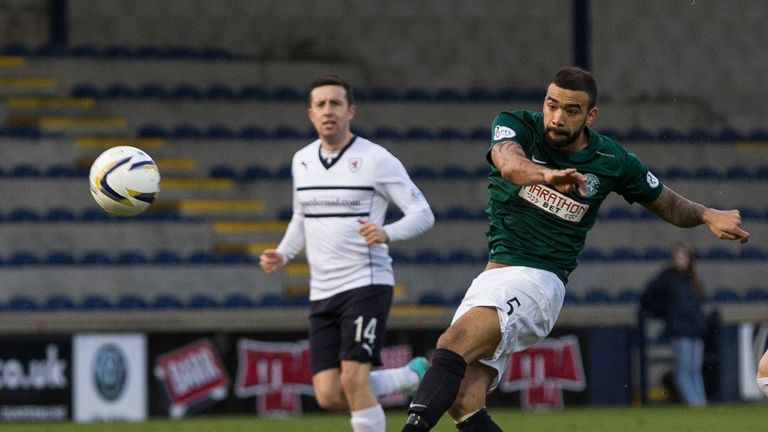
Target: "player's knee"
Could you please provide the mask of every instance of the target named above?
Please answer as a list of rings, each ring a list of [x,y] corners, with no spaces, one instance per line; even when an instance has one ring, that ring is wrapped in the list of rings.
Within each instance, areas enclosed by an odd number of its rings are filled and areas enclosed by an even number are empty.
[[[327,389],[321,389],[315,388],[315,398],[318,404],[322,409],[329,410],[341,410],[346,408],[346,402],[343,395],[338,391]]]
[[[349,394],[360,388],[368,385],[368,375],[359,370],[349,368],[347,369],[343,369],[340,375],[341,386],[345,393]]]

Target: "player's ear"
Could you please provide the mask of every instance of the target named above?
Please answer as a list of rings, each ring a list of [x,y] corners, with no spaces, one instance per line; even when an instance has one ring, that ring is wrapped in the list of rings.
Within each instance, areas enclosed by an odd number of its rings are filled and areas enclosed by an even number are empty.
[[[596,106],[589,109],[586,118],[586,123],[587,125],[591,125],[596,118],[598,113],[598,109]]]
[[[352,104],[350,106],[349,104],[348,111],[349,111],[351,115],[351,119],[352,117],[353,119],[356,114],[356,105]]]

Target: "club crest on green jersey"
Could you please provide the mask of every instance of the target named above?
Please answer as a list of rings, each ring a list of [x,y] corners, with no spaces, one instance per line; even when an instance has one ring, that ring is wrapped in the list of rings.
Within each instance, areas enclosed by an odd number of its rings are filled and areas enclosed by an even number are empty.
[[[599,187],[600,181],[596,174],[588,173],[584,175],[586,179],[585,184],[585,193],[584,197],[588,198],[594,196],[597,192]]]

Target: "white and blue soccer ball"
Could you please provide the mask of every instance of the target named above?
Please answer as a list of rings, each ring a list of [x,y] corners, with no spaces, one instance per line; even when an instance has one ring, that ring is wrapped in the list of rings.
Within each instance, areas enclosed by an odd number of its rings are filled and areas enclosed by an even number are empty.
[[[159,193],[160,185],[160,173],[153,159],[146,152],[131,146],[116,146],[105,151],[95,159],[91,167],[89,175],[90,190],[93,197],[99,206],[110,213],[121,216],[135,216],[148,209]]]

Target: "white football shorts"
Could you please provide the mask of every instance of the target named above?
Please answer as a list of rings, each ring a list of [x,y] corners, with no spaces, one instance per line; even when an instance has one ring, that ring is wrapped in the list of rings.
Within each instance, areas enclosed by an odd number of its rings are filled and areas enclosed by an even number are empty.
[[[768,377],[760,377],[762,378],[757,378],[757,384],[762,393],[768,396]]]
[[[473,307],[484,306],[497,308],[501,334],[501,340],[492,358],[479,360],[483,363],[497,370],[497,376],[488,391],[495,389],[509,365],[510,357],[512,353],[521,351],[533,345],[547,336],[554,326],[563,304],[565,293],[565,285],[554,273],[544,270],[520,266],[510,266],[485,271],[475,278],[466,293],[453,318],[452,324]]]

